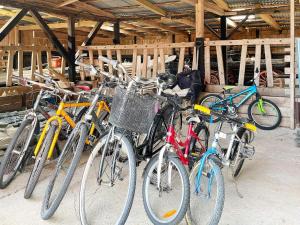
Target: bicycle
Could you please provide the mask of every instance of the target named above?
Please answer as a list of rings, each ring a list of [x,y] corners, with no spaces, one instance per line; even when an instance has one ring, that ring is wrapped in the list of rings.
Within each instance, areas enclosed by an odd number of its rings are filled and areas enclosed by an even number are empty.
[[[97,90],[83,119],[79,122],[76,125],[70,134],[58,159],[55,168],[54,172],[50,178],[44,197],[41,212],[42,219],[46,220],[53,216],[62,201],[74,174],[82,153],[86,144],[88,144],[88,140],[95,139],[91,133],[94,126],[93,124],[98,125],[99,133],[99,139],[101,139],[105,130],[105,124],[103,124],[110,112],[108,104],[111,100],[100,93],[105,87],[109,87],[108,83],[104,81]],[[103,71],[99,71],[91,65],[84,64],[78,61],[84,56],[80,56],[76,61],[76,64],[80,65],[89,70],[96,76],[100,74],[107,75]],[[98,107],[96,115],[94,109]]]
[[[109,219],[109,223],[125,224],[131,208],[134,196],[136,181],[136,167],[141,161],[150,158],[160,150],[162,142],[166,132],[166,121],[169,118],[170,106],[167,104],[160,109],[159,97],[163,89],[173,85],[168,82],[168,75],[159,76],[157,80],[153,81],[148,81],[131,78],[121,64],[114,60],[110,60],[104,57],[98,57],[104,62],[110,64],[116,69],[122,71],[122,74],[130,80],[129,84],[120,80],[113,99],[111,114],[109,120],[111,127],[107,130],[107,135],[102,138],[92,151],[85,167],[80,190],[80,218],[82,224],[92,224],[98,221],[97,217],[103,221],[104,212],[109,215],[104,217]],[[114,203],[114,210],[112,214],[107,210],[113,202],[107,200],[111,196],[117,197],[121,203],[118,208]],[[152,95],[147,94],[151,88],[158,89],[156,95]],[[108,192],[114,192],[110,196]],[[97,210],[105,206],[105,208]],[[97,213],[94,213],[96,209]]]
[[[53,90],[50,90],[45,88],[41,88],[37,96],[34,104],[32,109],[24,116],[23,120],[20,125],[13,137],[5,152],[2,162],[0,166],[0,188],[3,189],[7,187],[12,181],[15,177],[18,171],[21,172],[25,166],[27,161],[33,154],[33,150],[31,149],[39,133],[40,129],[40,125],[37,114],[40,113],[45,119],[49,119],[50,115],[43,109],[42,104],[44,96],[51,95],[53,94]],[[13,78],[16,79],[21,80],[23,85],[29,86],[34,85],[38,85],[40,84],[30,80],[22,79],[14,76]]]
[[[51,77],[47,77],[36,73],[35,75],[40,77],[45,80],[54,85],[54,87],[48,86],[46,87],[52,89],[56,93],[57,97],[61,99],[56,114],[48,119],[45,125],[34,150],[34,154],[35,162],[33,169],[32,169],[27,183],[24,194],[24,198],[26,199],[30,198],[34,190],[43,169],[46,161],[52,158],[54,150],[57,145],[58,140],[61,133],[64,121],[72,128],[76,127],[76,123],[80,120],[85,110],[82,111],[78,120],[74,121],[71,116],[64,110],[68,108],[73,108],[86,107],[92,104],[88,102],[77,102],[66,103],[69,96],[78,96],[78,101],[83,94],[84,93],[77,93],[67,90],[60,88],[58,84]],[[96,114],[96,118],[93,120],[94,124],[90,131],[90,133],[92,136],[96,128],[100,134],[102,129],[99,124],[97,120],[98,117],[101,118],[100,111],[101,113],[103,109],[108,111],[108,107],[105,102],[98,102],[98,108]],[[62,98],[58,95],[60,93],[64,94]]]
[[[191,201],[186,216],[187,224],[205,224],[216,225],[218,224],[222,214],[224,203],[225,194],[224,181],[221,169],[224,165],[233,168],[233,177],[236,177],[239,173],[242,165],[238,158],[243,160],[254,155],[254,147],[249,145],[249,139],[245,138],[246,142],[242,140],[246,130],[250,132],[256,131],[256,127],[253,124],[238,118],[233,118],[227,115],[218,114],[203,106],[199,105],[195,105],[194,109],[198,111],[205,117],[206,115],[219,117],[221,121],[217,126],[213,141],[210,148],[203,154],[199,162],[195,164],[190,174],[191,194]],[[229,122],[232,126],[232,131],[228,149],[222,149],[218,148],[220,138],[226,138],[226,135],[220,131],[224,122]],[[205,215],[209,215],[209,217],[205,219]]]
[[[201,99],[199,104],[204,105],[217,112],[220,112],[224,114],[228,114],[233,115],[237,114],[238,109],[245,103],[253,96],[255,95],[256,99],[249,104],[247,112],[250,120],[254,122],[257,127],[264,130],[271,130],[276,128],[281,124],[282,116],[280,110],[276,104],[269,100],[262,97],[259,93],[256,85],[254,81],[258,78],[259,74],[258,67],[255,72],[256,74],[254,78],[250,81],[254,84],[246,89],[235,94],[231,94],[226,97],[225,94],[229,94],[233,87],[225,87],[223,93],[223,98],[218,94],[209,94],[205,96]],[[232,101],[242,95],[246,95],[236,103]],[[219,118],[212,118],[213,122],[217,122]]]
[[[189,184],[188,175],[185,170],[184,165],[188,166],[191,169],[194,163],[198,161],[200,157],[207,149],[209,132],[204,122],[197,116],[192,113],[187,117],[188,124],[186,140],[181,141],[175,130],[175,117],[177,113],[187,111],[193,107],[189,106],[181,108],[178,103],[181,99],[178,97],[167,97],[167,100],[173,107],[167,131],[166,143],[159,153],[156,157],[151,158],[144,171],[143,194],[143,201],[146,212],[153,224],[177,224],[184,218],[189,202]],[[176,180],[173,176],[176,170],[180,173],[179,180]],[[176,193],[170,197],[171,190]],[[176,201],[178,196],[180,196],[179,201]],[[199,143],[199,147],[195,145]]]

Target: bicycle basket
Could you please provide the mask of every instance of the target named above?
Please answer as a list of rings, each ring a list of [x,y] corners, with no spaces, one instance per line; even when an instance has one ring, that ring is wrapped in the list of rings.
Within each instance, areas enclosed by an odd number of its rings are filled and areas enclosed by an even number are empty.
[[[156,113],[155,107],[157,101],[152,97],[147,95],[141,95],[132,91],[128,91],[125,89],[117,86],[113,99],[109,121],[113,125],[133,132],[142,133],[147,133],[150,128]]]

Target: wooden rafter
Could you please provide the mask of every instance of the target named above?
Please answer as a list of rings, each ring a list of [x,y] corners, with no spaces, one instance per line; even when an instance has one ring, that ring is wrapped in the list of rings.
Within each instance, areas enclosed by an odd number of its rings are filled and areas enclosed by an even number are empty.
[[[98,16],[108,17],[111,18],[115,18],[115,16],[111,13],[96,7],[87,3],[79,1],[77,1],[75,5],[76,6]]]
[[[282,30],[280,26],[277,22],[271,15],[267,14],[258,14],[259,17],[272,27],[277,30]]]
[[[145,8],[146,8],[151,11],[162,16],[166,16],[167,14],[167,12],[159,7],[155,5],[147,0],[136,0],[137,3]]]
[[[212,1],[216,3],[216,5],[217,5],[224,10],[229,11],[230,11],[230,9],[228,3],[224,0],[214,0]]]
[[[143,32],[145,33],[155,35],[160,34],[162,34],[158,32],[154,32],[148,31],[150,30],[139,26],[136,26],[132,24],[130,24],[126,22],[121,22],[121,25],[126,28],[132,29],[138,31]]]
[[[76,2],[80,0],[67,0],[65,1],[63,1],[60,5],[59,3],[58,7],[64,7],[65,6]]]
[[[204,7],[205,11],[210,12],[217,15],[222,16],[225,14],[224,10],[217,5],[208,1],[205,1],[204,3]],[[195,6],[195,0],[181,0],[181,2],[183,2],[193,6]]]
[[[16,16],[14,15],[20,11],[21,10],[12,11],[5,9],[0,9],[0,15],[3,16],[11,17]],[[28,16],[25,16],[20,20],[32,23],[35,23],[35,21],[32,17]]]
[[[161,20],[163,22],[167,22],[169,23],[174,22],[179,23],[195,28],[195,21],[189,18],[181,18],[177,19],[173,18],[162,17]]]
[[[139,21],[139,23],[142,23],[149,26],[161,29],[162,30],[177,34],[186,34],[186,32],[180,31],[175,28],[170,27],[165,25],[162,25],[161,23],[154,21],[146,21],[142,20],[144,21]]]

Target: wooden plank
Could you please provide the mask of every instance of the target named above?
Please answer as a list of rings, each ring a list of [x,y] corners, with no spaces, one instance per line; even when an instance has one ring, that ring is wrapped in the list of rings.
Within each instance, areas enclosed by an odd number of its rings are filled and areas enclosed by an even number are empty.
[[[290,74],[290,108],[291,112],[290,123],[290,128],[293,129],[295,128],[295,81],[296,77],[295,68],[295,1],[293,0],[291,1],[290,2],[290,47],[291,49],[290,54],[291,58],[290,67],[291,67]],[[299,73],[300,71],[298,71],[298,75],[299,77]],[[297,113],[299,114],[299,110]]]
[[[47,56],[47,60],[48,68],[52,68],[52,54],[51,50],[47,50],[46,52]]]
[[[8,60],[7,69],[6,73],[7,71],[6,78],[6,85],[7,87],[12,86],[12,82],[13,68],[13,63],[14,51],[10,50],[12,51],[9,51],[8,56]]]
[[[225,85],[225,79],[224,68],[223,59],[221,46],[216,46],[217,60],[218,65],[218,69],[219,79],[220,85]]]
[[[60,73],[64,75],[65,73],[66,61],[64,57],[62,57],[61,60],[61,64]]]
[[[32,51],[31,60],[31,80],[35,80],[35,76],[34,74],[36,70],[36,65],[37,57],[36,53],[37,54],[35,50]]]
[[[196,31],[196,38],[203,37],[204,37],[204,5],[204,0],[197,0],[195,3],[195,13]]]
[[[162,48],[159,49],[160,57],[160,62],[159,62],[160,64],[159,73],[165,73],[165,60],[164,49]]]
[[[166,16],[167,14],[167,12],[161,8],[147,0],[135,0],[136,2],[145,8],[157,14],[162,16]]]
[[[198,68],[198,62],[197,51],[196,47],[193,47],[193,58],[192,65],[192,69],[195,70]]]
[[[23,51],[21,50],[22,51],[18,51],[18,63],[19,77],[22,78],[23,78]]]
[[[240,62],[239,76],[238,81],[238,85],[240,86],[244,86],[245,74],[246,65],[247,49],[247,45],[242,45],[241,55]]]
[[[80,71],[80,77],[81,81],[84,81],[85,79],[85,75],[84,68],[81,66],[79,67]],[[81,50],[77,51],[79,52],[79,56],[82,55],[83,51]]]
[[[205,82],[208,84],[210,84],[211,69],[210,56],[210,46],[208,45],[206,45],[204,51],[205,51],[204,55],[205,59],[204,58],[205,62]]]
[[[134,49],[133,51],[133,55],[132,70],[132,76],[135,76],[136,75],[137,67],[137,49]]]
[[[112,59],[112,52],[109,48],[107,51],[107,57],[108,59]],[[113,69],[112,65],[108,65],[109,67],[109,73],[113,73]]]
[[[209,42],[210,46],[214,46],[219,45],[224,46],[241,45],[245,44],[250,45],[262,44],[281,45],[289,45],[289,38],[267,38],[265,39],[252,39],[234,40],[225,40],[211,41]]]
[[[183,46],[182,48],[180,48],[179,58],[178,67],[178,73],[182,72],[183,71],[184,63],[185,49]]]
[[[89,63],[90,65],[94,65],[94,59],[93,50],[90,49],[89,52]],[[94,79],[95,81],[95,76],[90,74],[92,82]]]
[[[142,66],[142,59],[141,55],[138,55],[137,58],[137,65],[136,72],[136,76],[141,77],[141,76],[142,72],[141,74]]]
[[[273,77],[272,64],[272,60],[270,44],[265,44],[264,46],[265,54],[265,58],[267,74],[267,86],[269,87],[273,87]]]
[[[103,61],[99,60],[98,61],[99,69],[103,71],[104,69]],[[98,56],[102,56],[102,50],[98,50]]]
[[[254,77],[256,74],[256,70],[257,68],[260,73],[261,59],[261,45],[257,44],[259,45],[256,45],[255,52],[255,58],[254,73]],[[258,76],[255,80],[256,85],[259,86],[259,78]]]
[[[157,76],[158,68],[158,49],[156,48],[154,48],[153,64],[153,72],[152,76],[155,77]]]
[[[142,77],[147,78],[147,73],[148,57],[148,53],[147,49],[143,49],[143,60],[142,73]]]
[[[39,74],[43,75],[42,59],[42,56],[41,51],[38,51],[37,54],[37,62],[38,70]],[[39,78],[40,81],[43,81],[41,80],[43,79]]]
[[[120,51],[118,48],[117,53],[117,61],[121,63],[122,63],[121,49]]]

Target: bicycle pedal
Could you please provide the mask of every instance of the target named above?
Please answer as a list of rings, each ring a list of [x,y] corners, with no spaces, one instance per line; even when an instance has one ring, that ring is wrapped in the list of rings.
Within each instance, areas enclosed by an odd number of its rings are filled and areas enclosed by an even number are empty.
[[[95,143],[95,142],[97,138],[95,137],[97,136],[91,135],[88,136],[88,140],[91,146],[92,145]]]

